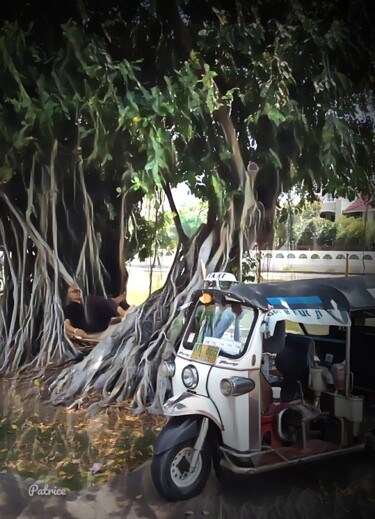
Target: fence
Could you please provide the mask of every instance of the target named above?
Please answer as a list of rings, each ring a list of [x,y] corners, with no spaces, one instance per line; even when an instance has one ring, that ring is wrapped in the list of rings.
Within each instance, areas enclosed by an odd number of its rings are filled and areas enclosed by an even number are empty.
[[[375,251],[342,251],[312,250],[308,251],[290,250],[270,250],[261,252],[261,268],[262,272],[269,271],[283,271],[329,273],[345,274],[346,265],[346,258],[348,257],[350,274],[375,274]]]

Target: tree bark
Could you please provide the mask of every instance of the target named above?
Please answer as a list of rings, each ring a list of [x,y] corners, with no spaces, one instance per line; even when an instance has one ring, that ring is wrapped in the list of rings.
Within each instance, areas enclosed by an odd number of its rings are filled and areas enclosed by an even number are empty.
[[[80,364],[64,370],[52,384],[51,400],[54,404],[69,403],[74,406],[79,406],[88,401],[92,390],[102,391],[102,406],[112,401],[133,398],[139,412],[147,408],[150,412],[159,411],[163,403],[167,384],[166,380],[158,369],[161,361],[174,355],[183,331],[183,320],[179,307],[190,300],[193,291],[199,287],[202,280],[201,263],[205,265],[207,273],[225,270],[230,260],[230,253],[240,233],[249,232],[245,239],[250,240],[249,230],[253,229],[253,215],[257,208],[252,189],[257,168],[253,165],[244,178],[244,189],[241,203],[231,200],[223,219],[205,225],[187,242],[178,251],[163,288],[151,295],[146,302],[129,315],[112,336],[105,339],[95,347],[87,358]]]

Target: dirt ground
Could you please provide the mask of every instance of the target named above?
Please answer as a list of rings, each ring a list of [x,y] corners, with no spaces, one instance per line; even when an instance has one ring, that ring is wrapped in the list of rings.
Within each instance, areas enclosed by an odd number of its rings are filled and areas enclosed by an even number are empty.
[[[247,519],[334,519],[373,519],[375,515],[375,455],[366,453],[347,455],[256,476],[244,478],[234,478],[223,489],[212,474],[202,495],[184,502],[170,503],[158,496],[151,480],[149,462],[136,470],[114,478],[111,482],[77,492],[70,492],[65,496],[29,496],[29,488],[33,481],[20,479],[17,475],[10,473],[0,473],[0,519],[177,519],[182,518]],[[40,489],[44,483],[38,482]]]

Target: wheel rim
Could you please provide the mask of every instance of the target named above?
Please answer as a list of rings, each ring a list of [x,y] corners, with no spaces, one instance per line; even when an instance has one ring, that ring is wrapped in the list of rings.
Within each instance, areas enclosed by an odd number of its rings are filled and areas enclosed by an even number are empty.
[[[198,457],[197,462],[195,470],[191,472],[191,468],[190,464],[195,450],[191,447],[187,447],[180,450],[176,455],[171,463],[170,472],[173,483],[177,486],[183,488],[187,487],[194,483],[198,478],[202,468],[202,459],[200,454]]]

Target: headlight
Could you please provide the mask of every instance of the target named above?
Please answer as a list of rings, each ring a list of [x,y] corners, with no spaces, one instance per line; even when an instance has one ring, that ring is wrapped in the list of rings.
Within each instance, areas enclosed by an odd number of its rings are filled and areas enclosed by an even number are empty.
[[[163,361],[161,365],[161,370],[164,376],[171,378],[174,376],[175,372],[175,362],[172,360],[166,360],[168,361]]]
[[[227,397],[232,396],[237,396],[251,392],[255,388],[255,384],[254,380],[248,378],[240,377],[231,377],[227,379],[222,379],[220,383],[220,388],[223,395]]]
[[[191,365],[188,365],[183,369],[182,374],[182,380],[184,385],[189,389],[193,389],[197,387],[199,379],[198,372],[195,366]]]

